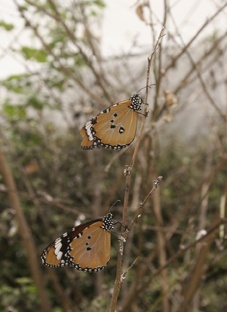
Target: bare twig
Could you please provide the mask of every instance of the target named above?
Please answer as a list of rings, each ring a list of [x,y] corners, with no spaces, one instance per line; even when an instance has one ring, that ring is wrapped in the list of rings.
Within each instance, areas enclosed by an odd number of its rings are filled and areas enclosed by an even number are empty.
[[[223,11],[227,5],[226,1],[211,17],[207,19],[204,23],[197,31],[194,35],[184,47],[174,58],[170,63],[166,66],[165,71],[167,71],[175,65],[177,60],[184,54],[195,40],[202,32],[206,27],[210,25],[210,24],[219,14],[223,12]]]
[[[135,161],[138,151],[143,132],[145,125],[145,117],[149,109],[145,106],[144,113],[144,117],[142,121],[138,136],[135,147],[130,164],[126,169],[125,174],[126,175],[124,203],[122,221],[122,236],[125,230],[127,213],[129,197],[130,188],[131,180],[131,174]],[[114,287],[113,294],[110,306],[110,311],[113,312],[116,310],[117,302],[120,290],[121,284],[122,265],[123,259],[123,253],[121,248],[123,248],[123,244],[122,241],[120,246],[118,254],[117,267],[117,272]],[[148,58],[148,62],[146,80],[146,90],[145,103],[147,103],[148,97],[149,84],[150,76],[150,71],[151,63],[153,59],[155,53],[159,46],[161,40],[164,35],[164,27],[159,35],[153,51]]]
[[[38,262],[35,245],[33,238],[21,207],[16,185],[9,165],[2,150],[0,148],[0,170],[3,176],[4,181],[8,191],[9,199],[11,206],[15,210],[17,219],[18,221],[20,234],[26,251],[30,269],[36,285],[38,290],[40,300],[40,304],[42,308],[42,311],[47,312],[51,311],[51,309],[47,294],[45,290],[41,273]]]
[[[164,269],[172,263],[183,254],[190,249],[196,246],[198,243],[206,241],[210,239],[210,235],[213,239],[213,236],[218,230],[221,224],[227,224],[227,219],[220,219],[218,216],[218,219],[215,219],[212,226],[211,227],[207,232],[207,234],[198,239],[191,243],[187,246],[181,249],[173,256],[167,260],[165,264],[158,268],[154,274],[142,285],[140,286],[138,291],[142,291],[145,289],[146,289],[153,279],[155,277],[161,273]]]
[[[59,64],[59,67],[62,73],[64,73],[67,77],[71,77],[75,83],[77,83],[80,88],[87,94],[88,94],[99,103],[100,103],[104,106],[106,106],[105,100],[104,102],[102,98],[101,98],[94,92],[92,92],[90,88],[85,84],[81,81],[81,79],[77,77],[74,73],[62,63],[58,56],[55,55],[49,46],[45,41],[43,37],[39,32],[38,27],[33,25],[32,23],[27,17],[24,12],[20,7],[20,6],[17,1],[18,0],[13,0],[19,11],[21,16],[24,20],[27,25],[31,28],[36,36],[40,41],[42,45],[42,46],[49,55],[52,55],[57,64]]]
[[[219,114],[225,122],[227,119],[227,118],[225,115],[216,103],[210,93],[202,76],[202,74],[201,72],[196,65],[196,64],[188,49],[187,47],[187,49],[183,49],[187,55],[192,65],[193,71],[194,72],[196,73],[203,90],[208,99],[211,104]],[[183,39],[180,33],[178,31],[178,36],[180,39],[183,45],[185,46]],[[224,7],[227,5],[226,3]],[[218,12],[220,12],[219,9]],[[216,16],[215,14],[214,17]]]

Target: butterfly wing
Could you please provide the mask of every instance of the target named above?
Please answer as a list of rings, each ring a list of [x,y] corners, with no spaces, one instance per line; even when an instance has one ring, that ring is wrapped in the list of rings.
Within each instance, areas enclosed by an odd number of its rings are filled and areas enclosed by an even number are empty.
[[[93,144],[94,142],[92,137],[90,141],[89,137],[90,136],[88,136],[86,131],[85,128],[86,124],[80,131],[81,134],[83,139],[82,138],[81,148],[86,149],[90,149],[94,148]]]
[[[109,231],[104,230],[102,227],[102,221],[99,221],[87,227],[83,232],[83,235],[79,238],[73,240],[70,245],[70,255],[72,261],[71,265],[76,268],[79,269],[91,271],[97,271],[105,267],[108,262],[110,258],[111,235]]]
[[[91,272],[95,272],[104,268],[108,262],[110,258],[111,236],[111,231],[113,227],[112,214],[108,213],[103,219],[96,219],[80,225],[65,233],[51,243],[43,252],[41,256],[42,263],[50,267],[55,267],[70,266],[80,270]]]
[[[131,144],[135,137],[137,128],[138,116],[138,112],[141,108],[142,99],[136,94],[129,99],[118,103],[113,105],[106,109],[86,123],[80,132],[83,138],[81,145],[82,149],[92,149],[96,147],[102,147],[114,149],[120,149],[125,147]]]
[[[104,145],[119,146],[129,145],[133,140],[135,136],[136,132],[138,117],[138,113],[133,110],[134,109],[129,109],[129,105],[130,105],[129,101],[125,101],[115,106],[112,106],[111,110],[107,113],[99,114],[97,117],[97,123],[93,126],[96,133],[96,137],[101,140]]]

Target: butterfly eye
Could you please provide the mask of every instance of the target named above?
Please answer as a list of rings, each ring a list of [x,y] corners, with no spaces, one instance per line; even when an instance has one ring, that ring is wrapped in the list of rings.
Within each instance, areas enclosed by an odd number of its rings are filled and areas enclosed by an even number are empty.
[[[128,100],[122,101],[113,105],[99,113],[96,117],[94,117],[89,121],[85,125],[80,132],[82,136],[82,140],[81,147],[84,149],[90,149],[102,147],[116,150],[124,148],[130,145],[133,141],[135,137],[137,128],[138,118],[138,114],[141,110],[141,106],[143,102],[139,95],[135,94]]]
[[[97,219],[81,224],[78,226],[65,233],[51,243],[42,253],[41,257],[43,264],[52,267],[58,267],[69,266],[79,270],[90,272],[96,272],[104,268],[107,264],[110,258],[111,238],[111,232],[113,229],[114,222],[112,218],[112,214],[108,213],[103,219]]]

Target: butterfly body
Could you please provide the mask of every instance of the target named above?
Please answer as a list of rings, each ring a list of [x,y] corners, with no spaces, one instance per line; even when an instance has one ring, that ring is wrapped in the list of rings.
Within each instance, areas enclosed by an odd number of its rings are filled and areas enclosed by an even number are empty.
[[[101,219],[101,218],[90,221],[73,228],[56,239],[44,250],[41,256],[42,263],[50,267],[61,267],[66,266],[73,267],[78,270],[90,272],[95,272],[104,269],[110,258],[111,236],[111,232],[113,229],[113,223],[112,214],[109,213]]]
[[[121,149],[131,144],[134,139],[135,138],[138,120],[138,114],[141,110],[141,106],[143,102],[139,95],[135,94],[128,100],[123,101],[115,104],[109,107],[104,110],[87,122],[80,132],[83,138],[81,145],[82,149],[90,149],[103,147],[105,148],[117,150]]]

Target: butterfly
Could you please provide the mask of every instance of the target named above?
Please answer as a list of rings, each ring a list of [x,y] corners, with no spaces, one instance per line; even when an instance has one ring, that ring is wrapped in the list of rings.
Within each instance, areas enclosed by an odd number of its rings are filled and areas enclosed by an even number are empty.
[[[61,267],[66,266],[73,267],[78,270],[89,272],[96,272],[103,269],[107,264],[110,258],[111,238],[111,233],[114,227],[115,222],[112,217],[112,213],[108,213],[102,218],[95,219],[79,225],[73,228],[56,239],[42,252],[41,257],[42,263],[50,267]]]
[[[86,150],[103,147],[110,149],[118,150],[126,147],[132,143],[135,137],[137,128],[138,119],[138,115],[140,112],[143,101],[138,94],[134,94],[127,100],[122,101],[111,106],[107,108],[102,111],[95,117],[94,117],[84,125],[80,132],[82,136],[81,148]]]

